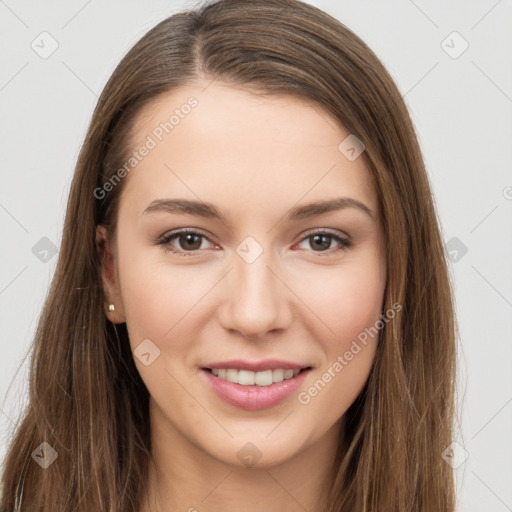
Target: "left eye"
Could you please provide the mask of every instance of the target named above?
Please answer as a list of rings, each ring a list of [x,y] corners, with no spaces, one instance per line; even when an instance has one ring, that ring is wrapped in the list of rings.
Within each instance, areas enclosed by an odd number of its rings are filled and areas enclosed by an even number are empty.
[[[314,250],[314,252],[327,252],[330,254],[332,253],[331,248],[331,242],[334,241],[338,242],[339,246],[334,252],[338,250],[343,250],[351,245],[350,241],[335,234],[328,232],[318,232],[307,235],[302,241],[309,241],[310,247],[317,247],[321,250]]]
[[[184,231],[182,230],[166,235],[159,240],[158,244],[163,246],[164,250],[185,256],[193,256],[195,251],[203,250],[202,243],[202,239],[209,240],[206,236],[194,231]],[[300,243],[309,242],[310,247],[313,248],[313,252],[320,253],[326,253],[330,254],[337,251],[350,247],[352,244],[349,240],[333,233],[322,231],[311,233],[304,237]],[[332,241],[338,242],[338,246],[333,252],[331,245]],[[170,242],[175,239],[177,239],[180,247],[177,247]],[[319,250],[314,249],[315,247]]]

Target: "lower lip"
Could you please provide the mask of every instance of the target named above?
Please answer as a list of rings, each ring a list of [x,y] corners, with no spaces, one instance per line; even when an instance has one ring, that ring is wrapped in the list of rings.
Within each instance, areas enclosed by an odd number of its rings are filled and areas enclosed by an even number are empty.
[[[302,383],[311,370],[309,369],[302,371],[294,377],[268,386],[260,386],[256,385],[246,386],[230,382],[215,376],[208,370],[202,368],[202,372],[206,377],[207,381],[217,395],[226,402],[239,408],[250,410],[259,410],[269,408],[278,404],[290,396]]]

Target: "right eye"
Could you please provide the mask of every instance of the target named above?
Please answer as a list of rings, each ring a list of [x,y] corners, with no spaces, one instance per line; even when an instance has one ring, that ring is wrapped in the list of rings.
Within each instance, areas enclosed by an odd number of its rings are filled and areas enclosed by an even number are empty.
[[[193,230],[186,229],[182,229],[167,234],[159,239],[158,244],[162,246],[164,250],[183,256],[194,256],[196,252],[201,250],[202,243],[201,239],[208,240],[206,236]],[[170,242],[175,239],[177,239],[179,247],[178,248]]]

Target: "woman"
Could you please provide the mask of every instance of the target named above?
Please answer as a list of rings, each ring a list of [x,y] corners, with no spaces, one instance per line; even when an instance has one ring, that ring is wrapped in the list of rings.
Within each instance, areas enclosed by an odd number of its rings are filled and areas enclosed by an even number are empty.
[[[424,511],[453,512],[455,501],[452,469],[441,457],[452,439],[455,356],[455,324],[450,284],[431,192],[414,129],[399,91],[373,52],[346,27],[315,7],[293,0],[220,1],[164,19],[133,47],[115,70],[98,101],[79,159],[71,188],[58,264],[35,337],[29,403],[4,462],[2,506],[5,510],[152,512],[207,510]]]

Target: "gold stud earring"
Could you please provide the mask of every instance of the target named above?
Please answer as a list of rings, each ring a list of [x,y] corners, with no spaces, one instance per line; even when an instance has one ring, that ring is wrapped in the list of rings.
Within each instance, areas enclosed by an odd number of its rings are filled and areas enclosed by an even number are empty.
[[[109,310],[109,312],[113,312],[115,309],[115,308],[114,304],[110,304],[108,308]]]

